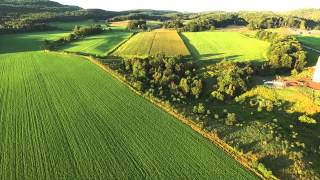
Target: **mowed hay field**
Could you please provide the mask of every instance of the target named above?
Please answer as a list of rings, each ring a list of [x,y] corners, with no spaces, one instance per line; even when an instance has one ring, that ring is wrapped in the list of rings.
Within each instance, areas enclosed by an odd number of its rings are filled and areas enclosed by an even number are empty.
[[[320,51],[320,35],[298,35],[300,36],[296,36],[299,41],[303,44],[307,46],[315,49]]]
[[[106,55],[120,44],[128,39],[132,34],[133,33],[122,31],[109,31],[98,35],[90,36],[82,40],[73,42],[62,47],[61,48],[60,50],[68,51],[73,52],[80,52],[97,55]]]
[[[314,49],[320,51],[320,35],[298,35],[297,38],[302,44],[306,46]],[[308,66],[315,66],[317,62],[318,58],[320,55],[320,53],[318,52],[316,52],[307,48],[304,49],[307,51],[308,51],[307,58],[308,56]]]
[[[12,39],[6,43],[0,43],[0,47],[6,46],[7,53],[1,51],[0,58],[0,143],[0,179],[136,179],[143,179],[147,178],[166,179],[255,179],[255,177],[224,152],[187,126],[181,123],[143,98],[130,91],[127,87],[87,60],[77,56],[46,53],[36,50],[43,37],[36,34],[18,34],[7,36],[0,36],[0,39]],[[33,42],[36,47],[30,48],[23,44],[32,45]],[[52,34],[49,36],[58,36],[61,34]]]
[[[114,54],[120,56],[138,56],[143,57],[155,55],[160,54],[164,54],[167,56],[176,56],[180,55],[185,56],[190,55],[190,54],[187,48],[177,32],[175,31],[156,31],[154,32],[143,32],[138,34],[134,36],[124,44],[120,47],[118,49]]]
[[[182,33],[182,37],[184,41],[194,57],[199,60],[209,60],[215,62],[220,61],[224,59],[230,60],[243,61],[249,60],[254,61],[264,61],[269,43],[252,38],[246,36],[238,32],[220,32],[190,32]]]

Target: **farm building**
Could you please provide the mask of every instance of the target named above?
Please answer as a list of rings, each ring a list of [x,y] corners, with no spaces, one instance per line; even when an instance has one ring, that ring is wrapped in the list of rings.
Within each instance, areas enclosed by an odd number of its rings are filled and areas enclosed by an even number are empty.
[[[318,83],[320,83],[320,56],[317,63],[317,64],[315,68],[315,70],[312,81]]]

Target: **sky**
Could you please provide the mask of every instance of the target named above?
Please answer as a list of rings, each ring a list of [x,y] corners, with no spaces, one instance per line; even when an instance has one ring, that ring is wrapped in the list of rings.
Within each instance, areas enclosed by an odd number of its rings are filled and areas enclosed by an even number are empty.
[[[191,12],[214,11],[216,10],[231,11],[249,10],[253,11],[258,10],[285,11],[294,9],[307,8],[320,8],[320,0],[55,0],[63,4],[73,5],[77,5],[84,8],[97,8],[101,9],[118,11],[122,10],[141,9],[169,10],[175,10],[183,12]]]

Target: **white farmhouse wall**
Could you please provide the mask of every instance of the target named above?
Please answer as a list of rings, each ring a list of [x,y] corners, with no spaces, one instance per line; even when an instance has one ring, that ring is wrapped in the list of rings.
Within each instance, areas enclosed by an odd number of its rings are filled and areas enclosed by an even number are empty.
[[[313,82],[320,83],[320,57],[319,57],[315,70],[313,77]]]

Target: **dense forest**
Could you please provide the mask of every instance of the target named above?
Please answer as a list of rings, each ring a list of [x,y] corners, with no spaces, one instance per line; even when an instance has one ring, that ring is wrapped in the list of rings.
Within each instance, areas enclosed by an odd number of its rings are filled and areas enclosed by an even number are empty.
[[[39,31],[44,30],[49,30],[53,28],[46,24],[47,22],[58,21],[69,21],[91,19],[105,19],[113,17],[120,14],[117,12],[108,11],[97,9],[83,9],[79,7],[75,6],[71,6],[63,5],[59,3],[51,1],[15,1],[11,2],[5,1],[0,1],[0,33],[15,32]]]
[[[320,29],[320,21],[313,19],[308,19],[303,17],[299,17],[291,15],[286,15],[278,14],[271,12],[240,12],[236,13],[218,12],[211,12],[213,13],[198,14],[194,14],[189,16],[190,22],[183,27],[177,26],[174,28],[182,28],[183,31],[189,31],[194,32],[201,31],[205,31],[218,28],[222,28],[228,26],[248,26],[249,29],[253,30],[260,29],[275,28],[286,27],[302,29]]]

